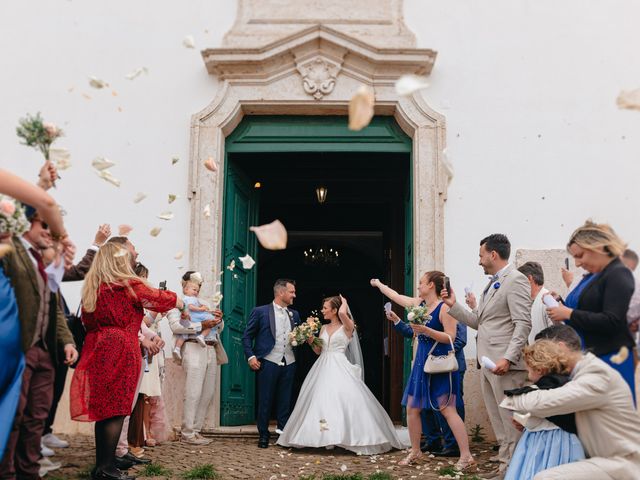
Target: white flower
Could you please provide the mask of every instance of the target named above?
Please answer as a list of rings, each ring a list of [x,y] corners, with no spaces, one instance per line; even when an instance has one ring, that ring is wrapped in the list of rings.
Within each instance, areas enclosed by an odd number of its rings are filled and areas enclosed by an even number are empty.
[[[409,321],[413,321],[415,318],[415,313],[413,312],[409,312],[407,316],[407,318]]]
[[[291,343],[291,345],[295,347],[295,346],[299,345],[298,344],[296,340],[292,340]]]

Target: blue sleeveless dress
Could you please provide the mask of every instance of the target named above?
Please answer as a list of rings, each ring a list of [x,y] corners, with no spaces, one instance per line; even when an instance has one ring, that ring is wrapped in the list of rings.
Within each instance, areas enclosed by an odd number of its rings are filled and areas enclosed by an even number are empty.
[[[441,409],[449,405],[455,406],[457,396],[459,392],[459,372],[443,373],[431,375],[424,373],[424,364],[429,353],[436,340],[424,335],[418,335],[418,346],[413,365],[402,400],[402,405],[415,408],[428,409],[434,408]],[[444,332],[444,328],[438,316],[443,305],[442,301],[431,314],[432,319],[425,325],[437,331]],[[437,355],[446,355],[451,349],[451,344],[438,343],[432,354]]]
[[[25,363],[24,357],[21,347],[20,326],[17,306],[13,289],[3,270],[0,265],[0,366],[0,419],[0,459],[4,456],[5,448],[13,423],[21,391],[21,381]]]

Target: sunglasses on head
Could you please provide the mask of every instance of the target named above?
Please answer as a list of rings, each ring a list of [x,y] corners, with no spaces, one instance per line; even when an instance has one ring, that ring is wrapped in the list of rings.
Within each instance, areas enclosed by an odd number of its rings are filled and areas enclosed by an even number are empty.
[[[36,219],[31,222],[33,223],[37,222],[41,224],[41,225],[44,230],[48,230],[49,229],[49,225],[45,221],[38,219]]]

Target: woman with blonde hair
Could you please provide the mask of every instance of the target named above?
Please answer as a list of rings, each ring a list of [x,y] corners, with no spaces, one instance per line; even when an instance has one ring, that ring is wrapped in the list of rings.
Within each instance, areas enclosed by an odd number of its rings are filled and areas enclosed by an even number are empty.
[[[96,466],[92,473],[92,479],[118,479],[127,478],[114,465],[115,450],[125,417],[131,414],[141,369],[141,359],[138,335],[145,308],[161,312],[167,311],[175,307],[182,309],[184,305],[175,293],[152,288],[132,270],[131,252],[116,243],[107,243],[100,248],[86,277],[82,292],[82,320],[87,332],[81,359],[77,365],[71,386],[71,418],[77,421],[95,421]]]
[[[620,259],[625,249],[626,245],[609,225],[595,223],[590,220],[574,231],[567,245],[568,252],[574,257],[576,267],[583,267],[588,273],[568,296],[563,305],[546,310],[553,322],[564,322],[575,329],[581,338],[584,349],[590,351],[618,371],[629,385],[635,403],[635,387],[633,357],[632,351],[635,345],[627,323],[626,315],[635,286],[633,275]]]

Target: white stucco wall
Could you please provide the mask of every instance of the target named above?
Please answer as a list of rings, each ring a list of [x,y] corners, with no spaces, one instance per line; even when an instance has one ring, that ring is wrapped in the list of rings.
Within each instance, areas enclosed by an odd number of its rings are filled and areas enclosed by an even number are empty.
[[[562,248],[573,228],[589,217],[609,221],[634,248],[640,249],[640,224],[634,217],[640,206],[640,112],[619,111],[614,103],[619,90],[640,87],[640,64],[638,60],[640,4],[633,0],[610,1],[496,0],[489,2],[430,0],[405,0],[405,21],[418,38],[418,46],[439,51],[428,89],[423,94],[432,107],[446,116],[448,153],[456,171],[446,203],[445,264],[455,289],[472,283],[478,293],[485,281],[477,262],[478,240],[493,231],[508,234],[515,248],[539,249]],[[198,50],[219,45],[237,15],[235,1],[110,1],[25,0],[0,6],[0,56],[2,63],[0,98],[0,166],[34,180],[41,161],[37,153],[18,144],[14,126],[24,113],[41,111],[45,118],[62,126],[67,135],[56,144],[70,148],[73,164],[52,193],[68,212],[67,225],[81,252],[90,242],[98,223],[131,224],[136,228],[131,236],[155,282],[166,279],[171,289],[178,289],[179,266],[187,266],[189,210],[186,198],[190,116],[208,104],[216,95],[217,81],[207,74]],[[105,156],[118,163],[111,172],[123,181],[120,189],[97,178],[90,165],[95,156]],[[93,75],[108,81],[112,87],[99,91],[89,87],[87,77]],[[66,285],[64,291],[73,306],[79,300],[78,286]],[[124,75],[144,65],[150,72],[130,82]],[[181,42],[186,34],[194,35],[197,49],[185,49]],[[174,211],[175,218],[167,223],[155,217],[164,210]],[[141,204],[133,204],[132,199],[139,190],[150,195]],[[182,196],[173,205],[166,204],[169,192]],[[156,239],[148,234],[154,225],[164,229]],[[182,261],[172,258],[179,251],[185,251]],[[170,164],[174,154],[181,158],[176,166]]]

